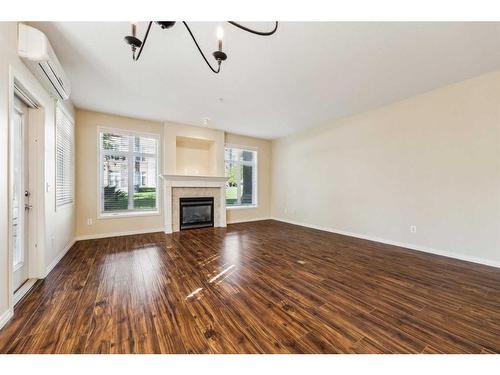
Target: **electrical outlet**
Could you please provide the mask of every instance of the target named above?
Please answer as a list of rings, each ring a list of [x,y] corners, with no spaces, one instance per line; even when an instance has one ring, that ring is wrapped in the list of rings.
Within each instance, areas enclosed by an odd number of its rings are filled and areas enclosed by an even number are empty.
[[[87,225],[93,225],[93,221],[92,218],[88,218],[87,221]]]
[[[411,225],[410,228],[410,232],[412,233],[416,233],[417,231],[416,225]]]

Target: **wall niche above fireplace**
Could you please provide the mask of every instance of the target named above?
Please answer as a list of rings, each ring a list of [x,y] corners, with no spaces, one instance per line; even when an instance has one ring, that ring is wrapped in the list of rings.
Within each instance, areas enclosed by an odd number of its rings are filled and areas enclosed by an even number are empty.
[[[176,138],[176,173],[180,175],[214,176],[217,172],[215,167],[216,165],[216,158],[215,143],[210,140],[178,136]]]

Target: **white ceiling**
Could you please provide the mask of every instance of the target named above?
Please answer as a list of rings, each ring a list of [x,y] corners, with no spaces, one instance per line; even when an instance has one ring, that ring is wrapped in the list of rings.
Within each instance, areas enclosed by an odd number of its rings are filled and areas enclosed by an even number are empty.
[[[201,126],[205,117],[211,118],[210,127],[241,134],[265,138],[278,138],[339,118],[371,109],[445,85],[500,68],[500,23],[345,23],[281,22],[277,34],[270,37],[257,37],[225,24],[224,49],[229,56],[219,75],[213,74],[204,63],[183,25],[179,22],[171,29],[165,31],[154,25],[140,61],[132,62],[129,47],[123,43],[123,37],[130,33],[130,24],[110,22],[56,22],[33,24],[47,34],[72,83],[72,100],[77,107],[127,116],[161,121],[165,120]],[[191,27],[209,58],[216,47],[215,29],[218,23],[192,22]],[[271,27],[272,23],[263,22],[250,24],[263,29]],[[139,23],[139,36],[144,32],[146,23]]]

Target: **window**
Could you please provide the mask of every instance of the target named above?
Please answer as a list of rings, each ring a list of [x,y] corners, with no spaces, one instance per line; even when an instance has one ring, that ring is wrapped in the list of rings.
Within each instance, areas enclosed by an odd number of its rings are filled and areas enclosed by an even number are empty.
[[[157,190],[158,182],[158,137],[154,135],[138,134],[114,130],[101,130],[99,134],[100,154],[100,206],[101,214],[117,215],[130,213],[157,212],[158,208]]]
[[[56,112],[56,207],[58,207],[73,203],[74,199],[74,128],[73,120],[69,118],[64,111],[57,107]]]
[[[229,178],[226,184],[226,206],[246,206],[257,205],[257,151],[229,146],[225,148],[225,175]]]

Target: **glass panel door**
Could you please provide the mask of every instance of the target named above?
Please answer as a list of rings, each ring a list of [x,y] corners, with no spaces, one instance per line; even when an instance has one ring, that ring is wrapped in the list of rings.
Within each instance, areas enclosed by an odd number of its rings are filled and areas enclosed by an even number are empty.
[[[13,251],[13,286],[15,291],[21,287],[28,278],[28,268],[29,220],[30,203],[29,191],[28,132],[28,107],[22,102],[15,97],[12,122],[11,141],[11,158],[12,162],[11,167],[12,191],[11,201],[12,229],[11,227]]]

